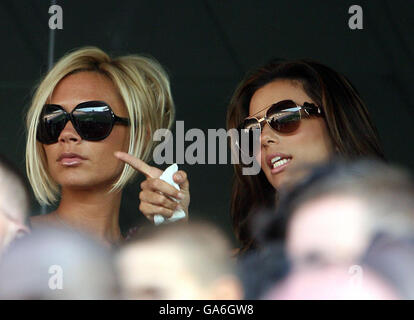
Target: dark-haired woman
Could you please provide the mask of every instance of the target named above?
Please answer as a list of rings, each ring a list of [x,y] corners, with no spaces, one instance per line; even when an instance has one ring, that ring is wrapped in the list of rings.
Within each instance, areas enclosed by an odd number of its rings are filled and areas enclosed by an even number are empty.
[[[277,206],[277,194],[281,187],[298,176],[292,168],[324,162],[334,155],[350,158],[366,157],[377,158],[384,158],[380,145],[377,133],[366,108],[357,91],[344,76],[319,63],[306,60],[272,61],[248,74],[235,91],[228,109],[227,128],[260,129],[260,158],[261,170],[258,175],[242,175],[242,165],[235,165],[235,178],[232,192],[231,211],[234,231],[240,243],[242,252],[255,246],[254,239],[249,231],[250,218],[262,207],[273,208]],[[153,207],[165,207],[154,181],[145,185],[141,193],[145,193],[145,202],[151,203]]]

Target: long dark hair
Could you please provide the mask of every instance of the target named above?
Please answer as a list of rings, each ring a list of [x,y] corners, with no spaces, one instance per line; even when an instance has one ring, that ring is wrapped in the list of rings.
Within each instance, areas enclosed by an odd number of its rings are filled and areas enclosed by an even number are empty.
[[[247,74],[235,91],[228,107],[227,120],[227,129],[237,128],[244,119],[249,115],[249,104],[254,93],[265,85],[278,79],[292,80],[301,83],[304,91],[317,105],[322,107],[325,114],[324,118],[334,149],[341,156],[348,159],[362,157],[367,157],[384,159],[384,155],[380,145],[377,131],[359,94],[353,86],[345,77],[326,66],[310,60],[293,60],[289,61],[273,60],[263,66]],[[259,210],[266,208],[273,208],[276,202],[277,192],[269,182],[262,171],[257,175],[242,175],[242,165],[236,163],[231,202],[231,214],[234,232],[241,245],[242,252],[255,246],[255,242],[250,233],[249,228],[251,218]]]

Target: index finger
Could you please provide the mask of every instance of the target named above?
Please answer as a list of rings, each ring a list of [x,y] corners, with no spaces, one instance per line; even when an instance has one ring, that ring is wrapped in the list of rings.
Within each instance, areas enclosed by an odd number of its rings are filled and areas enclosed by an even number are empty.
[[[127,163],[137,170],[144,174],[146,177],[155,178],[159,178],[160,175],[161,177],[162,171],[159,169],[151,166],[146,163],[140,159],[129,154],[124,152],[115,152],[114,155],[119,159]]]

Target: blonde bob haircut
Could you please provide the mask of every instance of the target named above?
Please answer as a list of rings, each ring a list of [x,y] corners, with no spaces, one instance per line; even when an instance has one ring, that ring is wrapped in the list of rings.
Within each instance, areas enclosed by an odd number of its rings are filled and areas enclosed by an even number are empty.
[[[45,152],[42,144],[36,140],[36,135],[40,114],[45,103],[49,100],[55,88],[60,81],[67,76],[81,71],[97,72],[106,76],[110,79],[118,90],[127,109],[130,122],[129,153],[145,161],[149,160],[155,144],[152,140],[153,133],[158,129],[171,127],[175,114],[175,110],[170,88],[169,78],[162,66],[154,59],[138,55],[129,55],[116,58],[112,58],[103,51],[95,47],[84,47],[69,53],[62,57],[40,82],[35,91],[31,105],[28,111],[26,122],[27,130],[26,157],[26,169],[29,180],[38,201],[42,204],[57,203],[60,192],[58,184],[53,180],[48,171]],[[132,179],[136,172],[129,165],[125,165],[120,177],[111,188],[110,192],[122,189],[128,181]]]

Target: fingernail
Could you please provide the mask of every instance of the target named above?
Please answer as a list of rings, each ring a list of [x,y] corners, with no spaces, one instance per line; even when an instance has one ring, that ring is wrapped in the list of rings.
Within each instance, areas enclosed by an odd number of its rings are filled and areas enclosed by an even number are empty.
[[[179,192],[178,194],[178,198],[181,200],[183,200],[185,196],[182,192]]]
[[[175,175],[176,179],[181,180],[182,180],[182,175],[179,173],[178,173]]]

